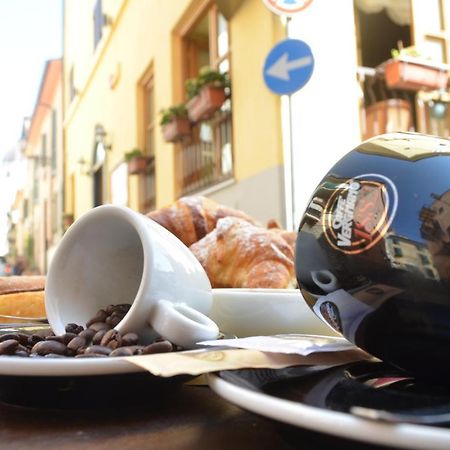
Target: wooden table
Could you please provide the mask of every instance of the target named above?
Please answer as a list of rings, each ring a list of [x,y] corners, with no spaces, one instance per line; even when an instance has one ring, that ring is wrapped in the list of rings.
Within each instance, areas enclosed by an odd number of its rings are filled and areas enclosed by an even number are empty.
[[[15,406],[0,403],[0,448],[15,449],[78,449],[82,448],[111,450],[144,449],[168,450],[183,449],[216,450],[262,449],[280,450],[297,449],[320,450],[324,449],[377,450],[383,448],[341,439],[281,424],[240,409],[218,396],[206,386],[182,385],[169,395],[154,399],[143,397],[140,405],[102,409],[92,398],[92,404],[82,408],[55,409]]]

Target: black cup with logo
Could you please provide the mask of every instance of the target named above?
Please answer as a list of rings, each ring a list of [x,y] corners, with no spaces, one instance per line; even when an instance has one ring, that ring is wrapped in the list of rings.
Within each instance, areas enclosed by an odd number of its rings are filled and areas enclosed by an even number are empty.
[[[412,133],[395,133],[378,136],[364,142],[337,162],[314,191],[301,222],[296,247],[296,272],[301,292],[308,304],[318,316],[349,340],[378,358],[416,375],[438,377],[450,384],[450,140]]]

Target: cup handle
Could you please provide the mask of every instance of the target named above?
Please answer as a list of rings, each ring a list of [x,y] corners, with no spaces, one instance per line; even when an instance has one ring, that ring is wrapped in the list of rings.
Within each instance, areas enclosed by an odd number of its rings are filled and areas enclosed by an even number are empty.
[[[148,320],[149,323],[157,333],[174,344],[187,348],[193,348],[197,342],[216,339],[219,334],[219,329],[216,323],[208,317],[200,312],[182,303],[175,303],[165,300],[159,300],[154,306]]]

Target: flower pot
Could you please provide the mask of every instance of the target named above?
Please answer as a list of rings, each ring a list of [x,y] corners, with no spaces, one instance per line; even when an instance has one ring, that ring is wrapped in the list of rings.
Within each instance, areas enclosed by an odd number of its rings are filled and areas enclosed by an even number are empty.
[[[144,156],[136,156],[134,157],[128,161],[128,174],[132,175],[136,174],[143,173],[145,172],[147,168],[148,158]]]
[[[189,119],[194,122],[205,120],[212,116],[222,105],[226,99],[224,87],[218,87],[211,84],[203,87],[198,95],[191,99],[186,105],[188,112]]]
[[[448,74],[448,70],[445,65],[435,64],[415,58],[398,58],[389,60],[384,65],[385,77],[386,83],[389,88],[393,88],[411,90],[435,90],[447,88]]]
[[[172,121],[162,126],[162,131],[165,142],[176,142],[182,140],[187,137],[191,136],[191,130],[190,123],[188,119],[184,117],[175,117]]]

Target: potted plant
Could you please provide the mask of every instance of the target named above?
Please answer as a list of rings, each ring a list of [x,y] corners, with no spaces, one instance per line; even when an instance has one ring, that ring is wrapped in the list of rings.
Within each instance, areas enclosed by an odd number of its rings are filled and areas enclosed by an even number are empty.
[[[130,151],[125,153],[124,158],[128,165],[128,172],[130,175],[142,173],[146,171],[147,167],[148,159],[139,148],[135,148]]]
[[[73,213],[71,213],[65,212],[62,217],[63,228],[64,232],[67,230],[74,221],[74,217]]]
[[[186,106],[188,112],[188,116],[191,121],[196,122],[207,119],[221,107],[226,98],[225,90],[229,88],[230,84],[228,74],[220,72],[207,67],[201,69],[197,78],[186,80],[186,89],[189,100]]]
[[[393,57],[381,65],[388,88],[412,90],[437,90],[446,88],[448,80],[448,66],[442,63],[434,62],[421,56],[415,47],[406,47],[408,48],[393,49],[391,53]]]
[[[163,136],[166,142],[176,142],[185,139],[191,135],[191,127],[187,111],[185,104],[180,104],[162,110],[160,124],[162,128]]]

